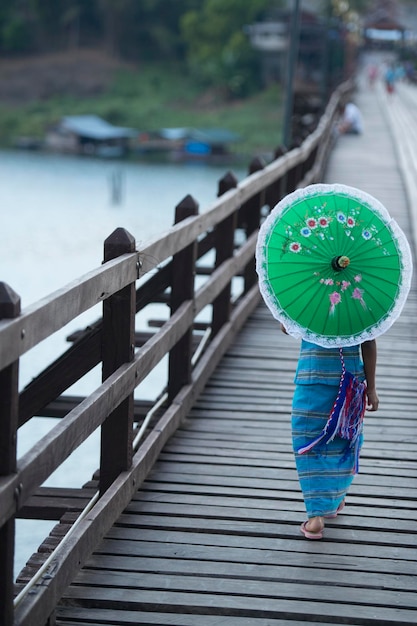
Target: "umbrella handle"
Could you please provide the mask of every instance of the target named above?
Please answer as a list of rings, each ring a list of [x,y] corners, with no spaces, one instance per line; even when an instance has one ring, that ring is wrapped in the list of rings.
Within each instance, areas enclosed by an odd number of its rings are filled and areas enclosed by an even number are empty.
[[[337,271],[341,271],[346,268],[350,263],[350,258],[344,255],[340,255],[342,256],[335,257],[332,261],[332,267]]]

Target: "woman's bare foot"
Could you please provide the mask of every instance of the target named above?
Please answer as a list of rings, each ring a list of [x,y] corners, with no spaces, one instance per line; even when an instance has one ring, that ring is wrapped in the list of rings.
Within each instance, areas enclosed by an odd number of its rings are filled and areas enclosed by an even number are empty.
[[[324,518],[320,516],[316,516],[318,517],[313,517],[308,520],[305,525],[306,530],[311,533],[319,533],[323,531],[325,525],[324,520]]]
[[[324,525],[325,526],[323,517],[318,516],[309,519],[301,525],[300,530],[305,537],[309,539],[321,539],[323,536]]]

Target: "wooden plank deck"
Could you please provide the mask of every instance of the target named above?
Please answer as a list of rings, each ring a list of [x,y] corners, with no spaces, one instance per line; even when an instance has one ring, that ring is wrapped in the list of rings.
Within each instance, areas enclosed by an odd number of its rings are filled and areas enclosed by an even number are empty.
[[[298,342],[282,334],[266,308],[260,305],[216,370],[185,423],[166,446],[148,478],[64,596],[57,609],[57,625],[89,625],[270,626],[311,624],[404,625],[417,623],[416,565],[417,545],[417,454],[416,317],[417,295],[416,280],[401,318],[378,342],[379,353],[377,375],[381,410],[367,416],[360,475],[355,478],[343,515],[326,523],[325,538],[320,542],[307,542],[298,531],[305,514],[294,465],[290,437],[290,410]],[[382,93],[371,93],[362,88],[356,98],[365,115],[366,133],[361,137],[343,137],[334,150],[326,180],[357,186],[380,198],[411,238],[413,213],[394,150],[394,141],[398,139]]]

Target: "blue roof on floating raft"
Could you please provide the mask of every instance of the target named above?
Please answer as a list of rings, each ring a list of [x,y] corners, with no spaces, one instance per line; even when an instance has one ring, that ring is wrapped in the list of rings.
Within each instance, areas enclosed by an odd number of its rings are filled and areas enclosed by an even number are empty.
[[[62,118],[60,122],[60,127],[81,136],[97,140],[105,140],[121,138],[132,138],[138,136],[138,131],[132,128],[114,126],[98,116],[94,115],[81,115],[77,116],[67,116]]]

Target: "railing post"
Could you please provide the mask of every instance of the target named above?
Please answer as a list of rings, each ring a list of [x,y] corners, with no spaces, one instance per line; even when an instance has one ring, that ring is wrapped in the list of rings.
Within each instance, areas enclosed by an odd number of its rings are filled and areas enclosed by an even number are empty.
[[[102,380],[105,380],[124,363],[132,361],[134,356],[135,336],[135,310],[136,300],[135,283],[132,283],[105,300],[103,304],[102,357]],[[119,474],[131,467],[132,457],[133,419],[134,410],[132,393],[108,416],[101,428],[100,489],[100,494],[104,493]],[[104,263],[124,254],[135,252],[135,240],[124,228],[117,228],[106,240],[104,244]]]
[[[234,237],[237,220],[237,210],[215,227],[215,245],[216,251],[215,268],[219,267],[224,261],[233,256],[234,250]],[[231,283],[229,283],[217,297],[213,302],[212,323],[212,333],[214,337],[220,329],[230,318],[231,306]],[[219,181],[218,197],[237,186],[238,182],[233,173],[229,172]]]
[[[297,186],[301,179],[299,174],[300,168],[299,164],[294,165],[287,173],[286,180],[286,195],[296,190]]]
[[[18,382],[19,360],[0,371],[0,476],[5,476],[15,473],[17,468],[16,451],[18,420]],[[14,569],[15,525],[15,519],[11,518],[0,528],[0,625],[9,626],[13,625]],[[0,282],[0,320],[19,317],[21,309],[20,298],[6,283]]]
[[[170,306],[172,315],[184,301],[192,299],[194,295],[195,266],[197,255],[197,240],[173,256],[172,277]],[[184,385],[188,384],[191,380],[192,336],[193,330],[191,326],[189,329],[171,350],[169,355],[168,394],[170,402]],[[192,196],[188,195],[175,207],[175,224],[189,217],[197,215],[199,206]]]
[[[265,202],[272,210],[278,202],[286,195],[286,174],[283,174],[277,181],[272,184],[266,189],[265,196]],[[276,160],[283,156],[287,153],[286,147],[282,145],[275,149],[274,154],[274,160]]]
[[[256,231],[260,225],[261,213],[261,209],[265,202],[265,189],[255,195],[242,205],[239,211],[238,222],[238,226],[245,229],[246,238],[248,239],[252,233]],[[257,283],[257,276],[255,266],[255,257],[246,266],[244,270],[244,292],[246,293],[253,285]],[[261,158],[256,157],[251,162],[249,166],[249,175],[262,170],[266,166]]]
[[[305,161],[302,163],[300,179],[299,183],[300,182],[309,174],[314,167],[317,156],[318,150],[318,146],[315,146]]]

